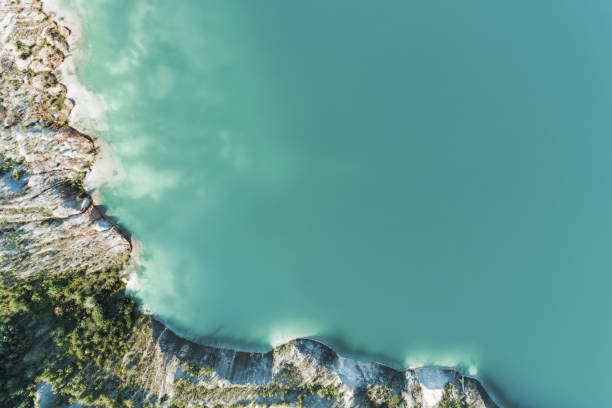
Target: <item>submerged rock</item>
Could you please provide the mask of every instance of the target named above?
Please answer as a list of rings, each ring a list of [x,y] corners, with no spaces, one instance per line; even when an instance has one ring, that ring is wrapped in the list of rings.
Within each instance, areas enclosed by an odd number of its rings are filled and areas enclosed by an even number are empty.
[[[29,366],[16,378],[1,378],[0,393],[6,391],[4,402],[30,398],[42,406],[80,403],[84,406],[153,406],[176,407],[198,406],[417,407],[497,407],[478,381],[453,369],[425,368],[398,371],[381,364],[342,357],[323,343],[306,339],[293,340],[266,353],[245,352],[202,345],[183,339],[152,317],[137,312],[134,318],[122,281],[131,250],[130,240],[94,203],[82,184],[97,155],[94,140],[71,127],[68,120],[74,103],[68,100],[57,69],[71,51],[67,39],[71,31],[43,11],[40,0],[0,0],[0,119],[3,123],[0,132],[0,273],[2,290],[24,290],[0,310],[5,347],[13,347],[7,363],[24,362]],[[27,348],[20,350],[21,335],[26,340]],[[99,353],[91,353],[90,343],[99,347]],[[100,336],[118,337],[108,342]],[[89,326],[79,326],[89,318]],[[119,325],[124,331],[113,331]]]

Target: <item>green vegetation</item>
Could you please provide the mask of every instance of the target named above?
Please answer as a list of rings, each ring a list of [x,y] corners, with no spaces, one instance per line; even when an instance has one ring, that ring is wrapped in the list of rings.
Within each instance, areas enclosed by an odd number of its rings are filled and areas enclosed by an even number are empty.
[[[37,74],[32,73],[32,76],[41,76],[45,84],[45,87],[51,87],[55,86],[59,83],[58,82],[57,78],[53,72],[49,71],[44,71],[44,72]]]
[[[2,221],[4,222],[0,222],[0,235],[4,249],[10,251],[18,251],[22,255],[26,255],[22,253],[26,250],[26,244],[27,240],[25,236],[21,230],[19,224],[13,223],[9,223]]]
[[[19,55],[18,57],[23,60],[24,60],[31,56],[32,54],[32,47],[24,44],[20,41],[16,41],[17,49],[18,53],[19,51]]]
[[[50,26],[46,31],[53,41],[61,43],[66,43],[66,38],[59,32],[58,28],[54,26]]]
[[[179,379],[176,383],[176,390],[177,399],[172,401],[176,407],[188,406],[190,401],[199,400],[207,406],[238,406],[242,403],[246,404],[250,401],[260,406],[278,405],[280,403],[296,404],[298,407],[309,406],[308,401],[315,399],[319,401],[326,401],[331,406],[336,406],[341,399],[340,391],[334,386],[325,386],[318,384],[310,383],[303,385],[289,385],[275,381],[256,387],[249,385],[217,386],[198,384],[185,379]],[[181,396],[186,397],[187,401],[181,401]],[[236,404],[230,401],[237,401]]]
[[[79,178],[70,181],[66,186],[74,195],[78,200],[83,200],[87,198],[88,196],[84,189],[83,183],[83,179]]]
[[[193,364],[186,361],[183,365],[183,369],[184,373],[196,380],[202,379],[202,377],[210,377],[214,374],[212,368],[202,365]]]
[[[416,382],[411,392],[411,394],[413,398],[417,403],[419,408],[421,407],[423,399],[423,392],[422,387],[420,382]]]
[[[394,393],[391,387],[384,386],[378,385],[373,385],[368,388],[366,399],[371,405],[377,407],[394,408],[398,408],[403,406],[401,398],[398,394]]]
[[[29,407],[33,406],[32,396],[34,391],[34,384],[32,380],[36,370],[36,365],[25,363],[25,356],[31,348],[34,342],[34,337],[31,330],[28,329],[29,320],[16,318],[6,320],[3,318],[0,322],[0,406],[13,407]]]
[[[63,276],[48,274],[23,282],[4,280],[0,288],[0,406],[32,407],[34,386],[37,381],[44,380],[53,385],[55,390],[68,399],[90,404],[103,403],[108,407],[122,406],[121,385],[117,378],[107,371],[117,358],[126,353],[132,326],[138,317],[138,309],[134,300],[124,295],[124,285],[117,270],[110,270],[88,274],[82,269]]]
[[[440,403],[440,408],[471,408],[469,404],[461,397],[455,385],[451,383],[448,383],[444,390],[444,394]]]
[[[282,367],[274,378],[276,382],[283,385],[287,387],[296,387],[300,385],[303,381],[302,375],[296,366],[292,364],[286,364],[282,366]]]
[[[455,399],[443,399],[440,403],[440,408],[470,408],[470,406],[468,403]]]
[[[53,106],[57,107],[60,110],[64,110],[66,107],[65,103],[66,99],[65,95],[61,95],[59,96],[50,98],[49,100],[49,104],[52,108]]]
[[[9,173],[15,181],[19,180],[23,174],[21,167],[23,167],[23,161],[14,160],[6,157],[0,154],[0,177],[2,177]]]

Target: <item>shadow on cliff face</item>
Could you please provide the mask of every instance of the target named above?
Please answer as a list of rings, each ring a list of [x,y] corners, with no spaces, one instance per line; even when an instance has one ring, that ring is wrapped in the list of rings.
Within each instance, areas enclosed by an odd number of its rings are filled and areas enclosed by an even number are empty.
[[[195,343],[212,347],[228,348],[246,352],[253,352],[265,353],[275,348],[266,342],[249,341],[238,337],[223,335],[219,335],[223,328],[219,327],[202,335],[196,335],[192,333],[187,329],[174,323],[170,319],[169,323],[173,331],[188,340]],[[377,362],[395,369],[395,370],[402,371],[406,369],[404,362],[383,353],[377,353],[351,345],[341,334],[333,335],[319,336],[310,339],[323,343],[331,348],[341,356],[368,362]]]
[[[187,362],[201,366],[212,368],[218,377],[236,384],[245,384],[250,383],[262,385],[272,380],[273,353],[268,350],[264,353],[260,352],[245,352],[234,349],[211,346],[189,340],[181,337],[168,328],[162,323],[154,319],[152,325],[152,331],[153,341],[158,343],[163,352],[178,358],[181,363]]]
[[[393,368],[399,371],[406,370],[405,363],[384,353],[374,352],[366,349],[353,346],[346,339],[346,337],[339,334],[316,337],[316,340],[320,341],[330,346],[340,355],[344,357],[350,357],[354,359],[365,361],[375,361]]]
[[[405,362],[389,356],[383,353],[374,353],[365,349],[352,346],[346,340],[344,336],[340,335],[330,336],[318,337],[317,339],[332,347],[342,356],[364,361],[375,361],[393,368],[399,371],[403,371],[407,369]],[[477,376],[481,383],[487,387],[482,388],[482,394],[488,394],[494,397],[496,403],[505,408],[526,408],[526,406],[512,400],[503,392],[501,387],[487,377]]]
[[[509,398],[508,396],[496,382],[492,380],[487,376],[479,376],[479,378],[486,389],[491,396],[499,403],[500,407],[509,408],[527,408],[527,406]]]
[[[105,220],[112,224],[117,230],[131,245],[132,243],[132,235],[127,228],[124,227],[120,222],[117,217],[112,216],[108,214],[107,207],[103,205],[93,205],[93,213],[95,216]]]
[[[249,352],[269,352],[273,347],[264,342],[250,341],[237,337],[224,335],[220,335],[223,329],[221,326],[204,334],[194,334],[188,329],[176,323],[170,319],[160,319],[160,316],[155,318],[167,322],[169,328],[177,334],[185,339],[198,344],[212,347],[227,348],[240,351]]]
[[[219,327],[202,335],[195,335],[191,333],[186,329],[170,321],[170,326],[178,333],[186,339],[198,344],[214,347],[228,348],[246,352],[254,352],[265,353],[275,348],[266,342],[249,341],[238,337],[223,335],[219,335],[223,328]],[[383,353],[374,353],[365,349],[358,348],[351,345],[340,335],[329,335],[312,338],[312,340],[323,343],[331,348],[340,355],[344,357],[349,357],[363,361],[375,361],[391,367],[400,371],[405,369],[403,362],[393,358]]]

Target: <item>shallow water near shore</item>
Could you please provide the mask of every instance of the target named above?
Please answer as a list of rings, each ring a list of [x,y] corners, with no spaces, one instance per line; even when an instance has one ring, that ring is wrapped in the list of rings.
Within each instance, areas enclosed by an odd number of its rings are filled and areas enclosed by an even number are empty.
[[[603,1],[517,1],[504,5],[482,0],[457,3],[391,1],[375,5],[367,1],[305,2],[89,0],[66,3],[81,8],[88,59],[78,76],[107,105],[107,129],[101,134],[116,157],[114,181],[100,189],[109,212],[143,244],[143,269],[135,287],[141,302],[173,327],[207,343],[261,350],[298,335],[319,339],[350,355],[381,360],[398,368],[413,365],[458,365],[477,374],[506,406],[543,407],[606,406],[611,375],[607,366],[612,360],[611,294],[612,194],[612,56],[610,52],[612,5]]]

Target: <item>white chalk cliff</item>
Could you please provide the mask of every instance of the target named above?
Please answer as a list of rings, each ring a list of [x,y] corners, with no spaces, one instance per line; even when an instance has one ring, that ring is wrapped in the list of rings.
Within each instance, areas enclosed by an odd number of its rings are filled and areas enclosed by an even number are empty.
[[[180,337],[151,316],[141,314],[128,325],[124,349],[115,350],[94,364],[97,356],[77,356],[66,360],[60,375],[47,368],[64,353],[72,353],[59,338],[52,320],[40,318],[32,311],[27,324],[32,333],[24,359],[35,369],[23,375],[38,391],[39,406],[66,406],[71,403],[100,406],[152,406],[175,407],[209,406],[406,407],[497,407],[477,379],[462,375],[454,369],[423,368],[398,371],[381,364],[342,357],[326,345],[309,339],[293,340],[266,353],[243,352],[197,344]],[[100,274],[122,279],[132,248],[128,236],[106,217],[82,185],[96,158],[96,144],[92,138],[71,127],[70,114],[77,101],[69,100],[58,69],[65,59],[71,57],[70,30],[57,16],[43,11],[43,3],[33,0],[0,0],[0,237],[0,276],[3,287],[18,288],[44,276],[45,282],[61,277],[68,286],[72,275],[91,279],[85,310],[89,310],[106,301],[96,292]],[[72,309],[56,305],[53,316],[65,318]],[[123,286],[110,302],[128,299]],[[81,361],[78,372],[66,372],[72,360]],[[3,374],[6,388],[16,387],[8,372]],[[7,310],[0,310],[6,321],[10,321]],[[110,313],[104,311],[103,318],[110,319]],[[43,385],[51,382],[53,391]]]

